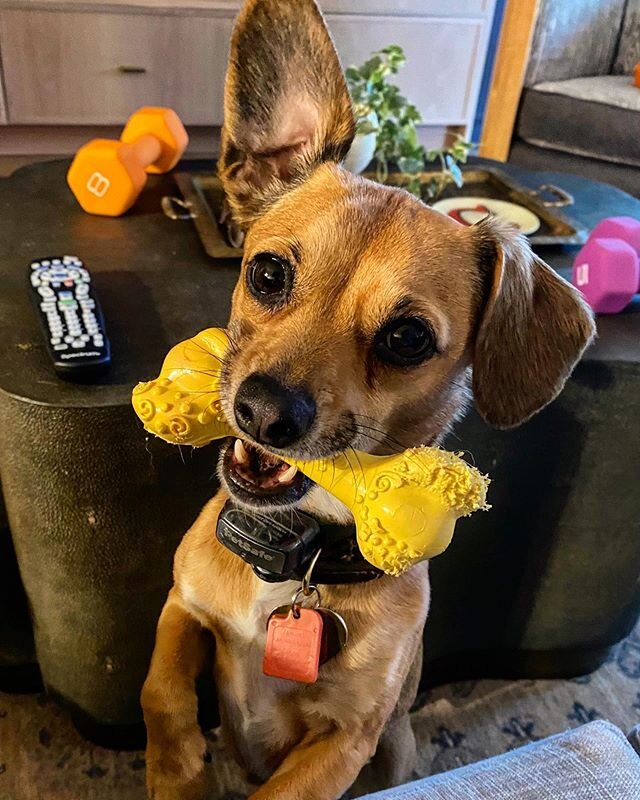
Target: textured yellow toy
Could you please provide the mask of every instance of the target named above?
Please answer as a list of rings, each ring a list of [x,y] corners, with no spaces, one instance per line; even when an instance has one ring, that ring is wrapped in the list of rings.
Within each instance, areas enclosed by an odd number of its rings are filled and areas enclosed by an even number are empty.
[[[389,574],[398,576],[414,564],[442,553],[451,541],[457,519],[488,508],[486,496],[489,479],[456,455],[436,448],[418,447],[393,456],[375,456],[363,453],[342,454],[335,458],[315,461],[289,461],[306,475],[341,501],[352,511],[356,524],[358,545],[367,561]],[[171,443],[202,446],[218,438],[237,435],[225,418],[220,400],[220,375],[228,340],[223,329],[209,329],[173,348],[166,358],[159,379],[139,384],[133,391],[133,405],[146,430]]]

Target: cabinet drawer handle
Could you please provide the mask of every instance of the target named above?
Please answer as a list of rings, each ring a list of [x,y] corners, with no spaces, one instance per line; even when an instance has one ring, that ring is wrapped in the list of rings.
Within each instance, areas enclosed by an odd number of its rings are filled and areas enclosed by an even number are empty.
[[[117,71],[123,74],[146,74],[147,68],[141,66],[125,65],[121,65],[117,67]]]

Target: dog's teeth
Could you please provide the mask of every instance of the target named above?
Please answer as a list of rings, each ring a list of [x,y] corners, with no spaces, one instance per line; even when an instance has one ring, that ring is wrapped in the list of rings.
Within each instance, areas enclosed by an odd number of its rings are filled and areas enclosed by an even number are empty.
[[[249,459],[244,443],[240,439],[236,439],[234,446],[234,455],[237,462],[241,464],[246,464]]]
[[[292,481],[295,477],[299,469],[295,466],[292,466],[283,473],[277,476],[280,483],[288,483]]]

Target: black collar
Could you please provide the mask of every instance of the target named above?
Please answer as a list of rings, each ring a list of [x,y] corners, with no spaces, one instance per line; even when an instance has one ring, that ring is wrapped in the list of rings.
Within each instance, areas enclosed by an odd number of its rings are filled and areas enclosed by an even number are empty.
[[[364,559],[357,545],[355,526],[321,523],[309,515],[295,510],[257,514],[234,504],[230,499],[224,507],[218,519],[216,534],[222,544],[249,564],[260,579],[272,583],[290,580],[302,580],[313,557],[321,550],[320,556],[313,570],[312,582],[316,584],[335,585],[365,582],[380,577],[383,573]]]

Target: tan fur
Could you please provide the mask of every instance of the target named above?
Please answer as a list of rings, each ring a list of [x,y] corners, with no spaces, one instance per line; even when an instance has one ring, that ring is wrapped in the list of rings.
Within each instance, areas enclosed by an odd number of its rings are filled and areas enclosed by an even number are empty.
[[[317,6],[308,0],[297,3],[290,0],[246,0],[234,30],[225,88],[225,123],[223,131],[219,168],[230,207],[237,221],[243,226],[251,224],[279,197],[287,186],[303,180],[310,164],[330,159],[339,160],[345,157],[355,134],[355,125],[345,81],[334,46],[325,28]]]
[[[226,99],[226,121],[220,173],[237,223],[247,229],[243,270],[234,295],[230,326],[233,348],[223,376],[223,393],[231,416],[236,388],[254,370],[276,375],[281,382],[307,386],[318,406],[313,432],[293,455],[321,457],[350,446],[369,451],[388,452],[420,443],[438,443],[470,402],[472,374],[481,413],[493,423],[503,427],[521,422],[554,398],[594,332],[591,317],[576,292],[531,254],[525,241],[495,221],[468,230],[431,210],[401,190],[385,188],[350,175],[337,164],[353,136],[353,121],[342,72],[313,0],[247,0],[234,33]],[[384,577],[369,584],[322,588],[324,604],[343,615],[350,629],[350,646],[321,668],[318,683],[306,686],[265,677],[260,671],[268,612],[291,598],[295,584],[269,585],[258,580],[248,566],[224,549],[215,538],[216,519],[227,496],[221,491],[205,508],[175,554],[175,583],[159,622],[156,648],[142,698],[148,732],[147,781],[154,800],[200,800],[204,797],[203,740],[196,723],[195,677],[204,662],[208,637],[215,638],[215,672],[224,736],[248,771],[263,783],[251,800],[338,800],[367,765],[380,787],[408,780],[416,751],[408,716],[420,672],[422,631],[429,605],[428,566],[422,563],[400,578]],[[421,367],[403,370],[381,365],[370,355],[373,336],[402,301],[404,313],[427,317],[438,336],[439,353]],[[257,253],[272,252],[296,262],[295,289],[286,307],[266,311],[246,290],[246,267]],[[316,486],[300,505],[320,518],[348,519],[348,512]],[[362,422],[356,431],[347,430],[352,419]]]

